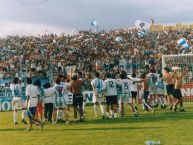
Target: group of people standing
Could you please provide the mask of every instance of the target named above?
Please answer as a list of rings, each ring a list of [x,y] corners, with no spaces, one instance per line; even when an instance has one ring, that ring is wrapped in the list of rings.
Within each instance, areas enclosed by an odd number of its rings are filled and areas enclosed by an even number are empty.
[[[10,87],[13,93],[13,114],[14,124],[18,124],[17,117],[17,112],[20,106],[22,106],[22,117],[21,121],[26,124],[25,117],[25,113],[28,117],[29,121],[29,127],[26,131],[32,131],[32,124],[34,123],[42,128],[45,122],[49,122],[55,124],[58,122],[63,121],[63,113],[65,117],[65,123],[69,125],[70,109],[70,105],[67,103],[68,93],[73,93],[73,101],[72,105],[74,110],[74,121],[84,121],[85,119],[85,109],[86,99],[83,95],[83,88],[86,84],[91,86],[93,92],[93,96],[92,100],[94,105],[94,109],[95,117],[98,117],[98,106],[100,106],[103,119],[113,118],[117,118],[119,114],[124,117],[125,113],[125,107],[127,104],[133,113],[134,117],[139,115],[137,106],[136,105],[137,99],[137,95],[139,95],[138,84],[142,84],[143,95],[143,109],[147,111],[150,109],[154,114],[154,105],[159,103],[162,108],[166,108],[167,103],[167,99],[170,105],[171,110],[177,112],[177,106],[180,102],[180,111],[185,111],[183,107],[182,95],[180,89],[182,85],[182,78],[185,73],[180,71],[180,69],[176,69],[171,73],[169,73],[169,68],[165,67],[163,74],[157,74],[155,70],[151,69],[148,73],[144,73],[138,78],[136,74],[132,73],[129,77],[125,71],[121,71],[119,74],[107,73],[104,78],[102,78],[100,72],[95,71],[95,76],[93,80],[88,81],[84,80],[81,72],[75,73],[71,73],[69,79],[62,75],[59,75],[55,80],[54,85],[48,82],[41,84],[41,80],[37,79],[33,81],[31,78],[26,78],[26,84],[22,83],[19,78],[15,78],[13,82]],[[166,91],[168,98],[164,95]],[[26,99],[25,99],[21,96],[26,96]],[[81,118],[78,119],[78,113]]]

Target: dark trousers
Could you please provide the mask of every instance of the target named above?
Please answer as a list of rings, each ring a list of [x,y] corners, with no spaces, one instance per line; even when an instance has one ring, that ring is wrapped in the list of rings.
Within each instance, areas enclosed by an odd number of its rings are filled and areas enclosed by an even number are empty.
[[[48,121],[52,121],[53,105],[53,103],[46,103],[44,106],[44,118],[48,120]]]
[[[148,101],[149,91],[144,91],[144,106],[145,110],[148,110],[148,107],[152,108],[152,107],[149,103],[148,105]]]

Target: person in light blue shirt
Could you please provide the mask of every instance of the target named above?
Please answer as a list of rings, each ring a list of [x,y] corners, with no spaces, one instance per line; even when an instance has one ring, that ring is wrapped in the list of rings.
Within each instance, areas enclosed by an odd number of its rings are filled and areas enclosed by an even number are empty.
[[[103,120],[104,118],[105,120],[105,114],[104,103],[105,101],[103,93],[103,83],[104,83],[102,79],[100,79],[100,75],[99,72],[96,72],[95,75],[95,79],[92,80],[91,83],[93,90],[93,96],[94,110],[96,118],[98,115],[97,111],[97,107],[100,103],[102,115]]]

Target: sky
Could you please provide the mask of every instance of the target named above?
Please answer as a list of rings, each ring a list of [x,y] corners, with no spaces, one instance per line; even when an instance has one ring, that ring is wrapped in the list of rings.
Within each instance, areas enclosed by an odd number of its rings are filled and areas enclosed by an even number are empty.
[[[91,22],[93,18],[97,21],[100,30],[106,30],[120,28],[126,28],[134,25],[136,20],[141,20],[149,22],[152,17],[156,23],[166,23],[189,22],[193,22],[193,1],[191,0],[126,0],[0,0],[0,36],[14,35],[18,34],[21,35],[34,35],[46,33],[59,33],[74,34],[76,31],[84,29],[84,30],[93,29]]]

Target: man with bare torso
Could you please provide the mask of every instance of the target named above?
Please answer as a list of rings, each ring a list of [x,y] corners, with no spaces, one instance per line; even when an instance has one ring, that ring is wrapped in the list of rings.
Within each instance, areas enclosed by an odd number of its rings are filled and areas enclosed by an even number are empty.
[[[72,79],[72,80],[70,84],[70,89],[73,94],[73,101],[74,113],[74,117],[76,121],[77,119],[77,112],[79,108],[80,116],[80,121],[83,121],[84,120],[83,113],[83,98],[82,91],[83,81],[78,79],[77,75],[75,74],[74,74],[71,79]]]
[[[170,68],[166,67],[164,69],[163,75],[164,73],[164,77],[163,78],[166,85],[166,90],[168,102],[170,106],[170,110],[172,110],[173,97],[174,89],[174,78],[173,80],[172,75],[173,74],[169,73],[169,69]]]
[[[185,74],[185,72],[182,72],[180,68],[175,67],[173,70],[174,70],[173,75],[172,73],[172,78],[173,78],[175,79],[174,92],[173,94],[175,99],[177,99],[173,106],[173,111],[176,112],[177,110],[177,106],[180,102],[180,111],[183,112],[185,111],[183,107],[183,103],[181,91],[182,83],[182,79]]]

